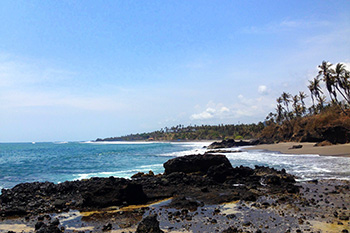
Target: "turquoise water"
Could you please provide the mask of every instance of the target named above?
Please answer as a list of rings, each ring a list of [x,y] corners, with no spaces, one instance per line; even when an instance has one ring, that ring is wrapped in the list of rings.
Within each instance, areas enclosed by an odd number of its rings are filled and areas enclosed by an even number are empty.
[[[174,155],[183,152],[202,148],[202,144],[160,143],[129,143],[121,144],[85,143],[72,142],[68,143],[0,143],[0,188],[9,188],[19,183],[26,182],[42,181],[61,182],[68,180],[82,179],[96,176],[103,177],[115,176],[122,177],[129,177],[139,171],[146,172],[153,170],[156,174],[164,171],[162,164]]]
[[[206,142],[178,143],[88,143],[71,142],[67,143],[0,143],[0,188],[10,188],[19,183],[39,181],[62,182],[68,180],[73,180],[94,177],[107,177],[112,176],[129,178],[134,174],[138,172],[147,172],[151,170],[155,173],[160,173],[164,172],[163,163],[169,159],[178,156],[203,153],[207,150],[202,147],[210,144]],[[299,177],[300,180],[311,179],[327,179],[331,178],[350,179],[350,158],[333,157],[329,157],[314,155],[292,155],[261,151],[244,151],[244,147],[241,152],[225,154],[229,159],[233,166],[238,166],[242,165],[252,167],[256,165],[261,165],[273,167],[277,169],[286,169],[286,171]]]

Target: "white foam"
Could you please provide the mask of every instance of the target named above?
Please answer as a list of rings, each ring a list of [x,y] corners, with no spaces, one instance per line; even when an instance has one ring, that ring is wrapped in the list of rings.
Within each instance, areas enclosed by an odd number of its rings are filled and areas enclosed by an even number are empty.
[[[163,164],[154,164],[152,165],[145,165],[137,167],[134,169],[125,170],[112,172],[102,172],[90,173],[86,173],[74,175],[74,180],[78,180],[87,179],[94,177],[109,177],[111,176],[121,178],[131,178],[131,176],[139,172],[143,172],[146,173],[152,170],[156,173],[162,171],[163,173]]]
[[[104,172],[90,173],[86,173],[74,175],[74,180],[79,180],[88,179],[94,177],[110,177],[110,176],[122,178],[129,178],[132,176],[128,174],[133,174],[137,172],[136,170],[125,170],[127,171],[109,172]]]
[[[162,167],[164,165],[162,164],[154,164],[152,165],[144,165],[140,166],[140,168],[145,169],[149,169]]]
[[[322,156],[311,154],[303,154],[299,155],[293,154],[283,154],[275,152],[271,152],[260,150],[256,150],[252,151],[245,151],[233,153],[225,153],[225,154],[231,162],[233,164],[244,163],[250,166],[258,165],[260,164],[281,169],[281,168],[285,168],[288,172],[293,174],[299,177],[303,180],[307,179],[324,178],[339,178],[343,177],[348,178],[347,174],[350,174],[350,158],[338,157]]]
[[[187,148],[186,150],[182,151],[168,153],[160,154],[160,156],[179,157],[187,155],[196,154],[202,154],[206,152],[207,151],[206,147],[212,143],[208,141],[205,142],[171,142],[171,144],[178,145],[182,147]]]

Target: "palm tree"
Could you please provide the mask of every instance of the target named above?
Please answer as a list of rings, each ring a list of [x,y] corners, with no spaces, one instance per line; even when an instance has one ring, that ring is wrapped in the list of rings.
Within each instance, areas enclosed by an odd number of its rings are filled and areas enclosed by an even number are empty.
[[[350,105],[350,96],[348,93],[350,92],[349,89],[350,86],[349,85],[348,76],[345,74],[348,72],[345,68],[345,65],[340,63],[338,63],[334,71],[334,75],[333,77],[335,81],[335,87],[342,96],[346,102],[348,102]]]
[[[302,113],[301,111],[301,107],[299,103],[300,97],[299,99],[299,95],[294,95],[292,98],[293,104],[292,102],[293,110],[294,114],[295,112],[296,117],[300,117]]]
[[[283,103],[286,107],[288,113],[289,111],[289,103],[291,102],[290,98],[291,100],[291,95],[289,93],[283,92],[281,97],[283,101]]]
[[[281,123],[282,123],[284,117],[283,112],[283,108],[281,104],[278,104],[276,110],[277,114],[276,118],[276,122],[280,124]]]
[[[324,107],[324,103],[326,102],[326,97],[327,96],[323,95],[318,98],[318,102],[319,102],[317,107],[319,111],[322,111]]]
[[[313,101],[313,107],[316,114],[316,107],[314,101],[315,99],[319,101],[320,101],[321,95],[322,94],[323,94],[322,90],[320,86],[320,78],[319,80],[316,76],[312,81],[309,81],[310,85],[308,87],[311,93],[312,103]]]
[[[332,100],[334,99],[336,103],[338,103],[337,96],[335,89],[335,80],[332,74],[334,73],[334,70],[331,69],[332,64],[326,61],[323,61],[321,65],[318,66],[319,70],[318,76],[317,77],[323,76],[323,81],[325,82],[327,90],[329,93],[330,99]]]
[[[315,107],[314,100],[314,95],[316,99],[315,92],[315,87],[314,89],[315,84],[314,81],[310,81],[309,79],[309,83],[310,83],[308,87],[310,91],[311,95],[311,97],[313,105],[312,104],[313,108]]]
[[[302,114],[305,114],[306,110],[306,106],[304,100],[306,97],[307,99],[307,95],[302,91],[299,91],[299,98],[302,104],[301,109]]]

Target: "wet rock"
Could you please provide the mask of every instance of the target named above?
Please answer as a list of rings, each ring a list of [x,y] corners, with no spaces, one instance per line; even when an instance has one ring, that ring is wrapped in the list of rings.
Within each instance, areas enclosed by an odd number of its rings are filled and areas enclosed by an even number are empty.
[[[237,228],[233,227],[229,227],[228,229],[222,231],[222,233],[238,233],[239,232]]]
[[[222,164],[214,166],[211,166],[208,170],[207,174],[208,176],[213,178],[216,181],[220,183],[223,183],[226,179],[228,176],[233,175],[233,172],[234,170],[231,165],[227,166],[229,165],[222,163]]]
[[[345,221],[349,220],[349,216],[344,215],[340,215],[339,218],[341,220]]]
[[[264,177],[264,181],[266,184],[273,185],[281,185],[281,180],[279,176],[275,175],[268,175]]]
[[[35,225],[35,232],[38,233],[59,233],[64,232],[58,227],[59,223],[59,222],[56,218],[54,221],[48,224],[48,225],[41,221],[38,221]]]
[[[107,224],[102,227],[102,231],[111,231],[112,229],[112,225],[113,224],[109,223]]]
[[[243,151],[240,150],[211,150],[204,153],[208,153],[211,154],[214,153],[238,153]]]
[[[117,205],[120,205],[124,203],[131,204],[139,204],[147,202],[147,197],[144,193],[141,185],[135,184],[128,181],[124,179],[113,179],[115,180],[99,178],[95,178],[87,184],[86,191],[82,193],[83,201],[82,207],[93,207],[100,208]]]
[[[137,228],[136,233],[163,233],[159,226],[159,222],[157,219],[157,215],[150,215],[152,216],[148,216],[142,220],[139,224]]]
[[[143,177],[150,177],[154,176],[154,173],[151,169],[148,174],[147,172],[147,174],[143,172],[139,172],[135,174],[132,176],[130,177],[133,179]]]
[[[229,214],[225,216],[229,219],[233,219],[236,218],[236,215],[234,214]]]
[[[231,163],[229,161],[226,157],[226,156],[219,154],[218,155],[208,154],[201,155],[197,154],[199,155],[191,155],[180,157],[175,158],[170,160],[165,163],[164,162],[165,174],[168,174],[166,175],[176,172],[191,173],[195,173],[197,172],[205,174],[208,172],[209,168],[213,166],[217,166],[223,164],[227,167],[232,167]]]
[[[229,148],[243,146],[257,145],[261,142],[260,141],[255,139],[246,141],[240,140],[241,141],[236,141],[232,139],[227,139],[229,140],[224,140],[220,142],[215,142],[208,146],[208,149],[212,149]]]
[[[193,211],[197,210],[198,207],[202,204],[197,201],[187,197],[183,196],[178,196],[174,198],[173,199],[169,205],[168,206],[173,208],[180,209],[186,208],[187,209]]]
[[[48,182],[37,182],[20,184],[11,189],[3,189],[0,198],[0,215],[5,216],[22,216],[30,213],[51,212],[59,210],[68,210],[68,208],[83,208],[87,207],[96,208],[101,208],[114,205],[121,205],[122,203],[135,204],[140,204],[145,203],[148,199],[143,191],[142,186],[126,179],[110,177],[111,178],[92,178],[87,180],[75,181],[67,181],[59,184],[55,184]]]

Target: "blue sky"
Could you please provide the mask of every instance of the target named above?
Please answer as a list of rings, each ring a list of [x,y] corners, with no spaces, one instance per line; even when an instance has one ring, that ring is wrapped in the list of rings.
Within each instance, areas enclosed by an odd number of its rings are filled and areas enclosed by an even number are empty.
[[[301,90],[306,91],[307,80],[316,75],[318,66],[324,59],[334,63],[343,62],[350,65],[350,1],[223,1],[23,1],[3,0],[0,5],[0,136],[1,142],[88,140],[100,137],[118,136],[138,132],[147,132],[179,124],[228,124],[261,122],[269,112],[274,110],[276,98],[284,91],[294,94]]]

